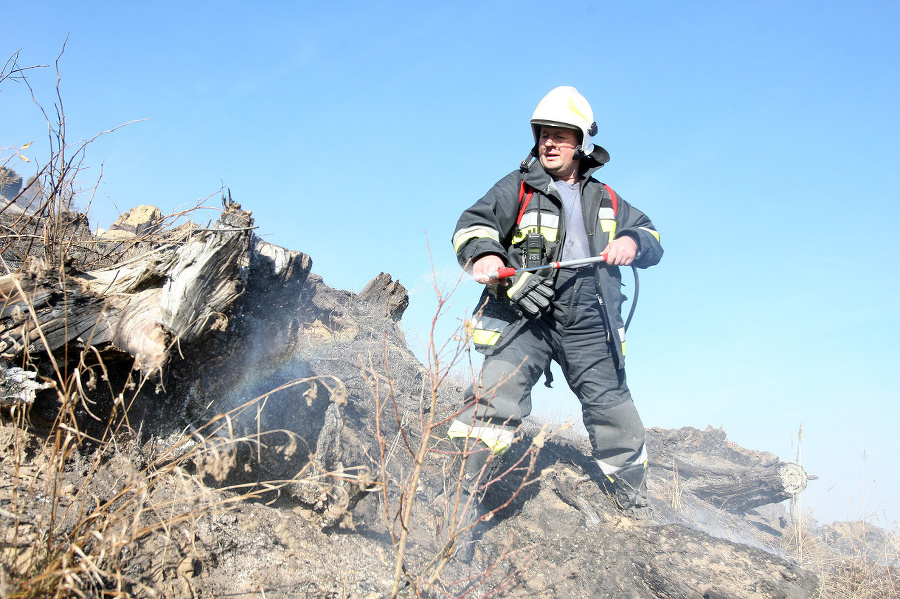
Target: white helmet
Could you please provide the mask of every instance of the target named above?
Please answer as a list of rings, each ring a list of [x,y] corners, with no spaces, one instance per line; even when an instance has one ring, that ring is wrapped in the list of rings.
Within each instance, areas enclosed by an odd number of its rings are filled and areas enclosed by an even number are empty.
[[[590,138],[597,133],[597,126],[593,118],[593,113],[590,105],[587,101],[573,86],[560,86],[549,92],[540,102],[534,112],[531,121],[536,147],[539,142],[541,125],[563,127],[578,130],[582,135],[581,145],[575,149],[585,156],[589,155],[595,150]]]

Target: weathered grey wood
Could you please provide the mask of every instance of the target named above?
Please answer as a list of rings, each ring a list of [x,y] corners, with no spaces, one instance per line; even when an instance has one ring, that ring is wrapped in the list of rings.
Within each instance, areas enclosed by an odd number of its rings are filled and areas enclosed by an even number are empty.
[[[182,243],[169,242],[155,247],[149,243],[143,254],[110,268],[61,276],[54,271],[6,274],[0,281],[0,358],[19,359],[24,353],[56,352],[73,343],[80,347],[109,345],[135,357],[136,367],[146,373],[159,371],[179,348],[196,342],[214,330],[225,330],[231,310],[244,292],[247,276],[252,223],[250,215],[235,204],[229,204],[219,222],[209,229],[197,230]],[[310,265],[299,252],[279,251],[269,244],[257,243],[274,266],[266,271],[269,276],[297,275]]]
[[[18,367],[9,366],[0,359],[0,406],[17,405],[31,405],[34,401],[36,391],[51,388],[52,383],[36,383],[37,374],[32,371],[28,371]]]
[[[808,478],[804,470],[797,464],[780,462],[768,467],[746,469],[729,476],[712,475],[697,479],[686,485],[696,496],[709,502],[721,509],[734,513],[744,513],[754,508],[771,503],[777,503],[789,499],[804,489]]]
[[[21,356],[23,352],[53,351],[74,340],[95,338],[101,343],[109,340],[106,322],[102,317],[104,309],[104,299],[80,292],[79,286],[64,287],[53,279],[45,277],[31,278],[26,275],[14,274],[0,278],[0,357],[11,359]]]
[[[111,309],[110,313],[115,315],[111,341],[114,346],[134,356],[136,368],[144,372],[156,372],[162,369],[169,356],[170,349],[168,335],[158,322],[161,288],[149,288],[130,296],[114,298],[109,301],[116,307]]]
[[[202,231],[191,236],[187,243],[176,251],[177,259],[165,282],[160,299],[159,323],[181,343],[190,344],[195,342],[206,332],[212,329],[223,330],[227,327],[229,310],[242,295],[245,289],[247,258],[251,233],[249,229],[241,231],[230,229]]]
[[[801,466],[781,461],[771,453],[748,450],[728,441],[724,430],[711,428],[701,431],[695,428],[687,427],[678,430],[651,429],[647,432],[652,468],[670,471],[684,489],[718,508],[734,513],[744,513],[756,507],[789,499],[803,490],[809,478]]]
[[[254,235],[251,240],[251,266],[254,276],[272,279],[277,279],[284,283],[305,281],[312,267],[312,260],[307,254],[291,250],[266,242]]]

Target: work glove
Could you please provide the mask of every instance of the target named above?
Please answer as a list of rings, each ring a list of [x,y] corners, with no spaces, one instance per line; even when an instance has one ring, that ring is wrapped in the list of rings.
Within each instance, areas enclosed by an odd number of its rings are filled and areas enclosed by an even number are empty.
[[[548,309],[555,294],[552,284],[552,279],[545,278],[531,273],[521,273],[507,290],[508,297],[519,305],[523,312],[530,316],[536,316]]]

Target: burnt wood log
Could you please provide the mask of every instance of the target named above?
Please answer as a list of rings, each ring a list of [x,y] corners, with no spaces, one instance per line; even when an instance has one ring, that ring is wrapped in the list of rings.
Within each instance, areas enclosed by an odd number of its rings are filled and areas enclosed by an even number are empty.
[[[83,293],[76,285],[68,287],[49,277],[13,274],[0,278],[0,299],[2,306],[0,313],[0,357],[17,360],[25,353],[36,353],[47,349],[56,350],[75,340],[89,339],[99,343],[108,341],[110,337],[108,324],[102,317],[105,303],[102,298]]]
[[[712,504],[716,507],[734,513],[743,513],[760,506],[783,501],[795,496],[806,487],[808,476],[803,468],[797,464],[780,462],[769,467],[745,469],[729,475],[708,475],[696,478],[686,485],[695,496]]]
[[[676,430],[648,429],[648,444],[653,468],[671,471],[669,476],[677,479],[684,490],[720,509],[739,514],[763,505],[782,502],[800,493],[812,477],[798,464],[781,462],[774,454],[745,449],[728,440],[723,430],[709,427],[704,431],[688,427]]]

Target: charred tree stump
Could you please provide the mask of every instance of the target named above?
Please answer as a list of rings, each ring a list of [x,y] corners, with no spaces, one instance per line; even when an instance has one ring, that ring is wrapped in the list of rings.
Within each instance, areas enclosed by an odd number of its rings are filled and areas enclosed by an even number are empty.
[[[228,314],[244,293],[250,244],[252,219],[236,204],[230,204],[220,220],[209,229],[197,230],[183,243],[147,244],[143,255],[110,268],[82,273],[38,265],[27,272],[8,273],[0,279],[0,357],[20,362],[26,355],[57,352],[67,347],[110,347],[132,355],[138,369],[146,373],[159,372],[179,346],[191,345],[212,331],[223,330],[227,326]]]

